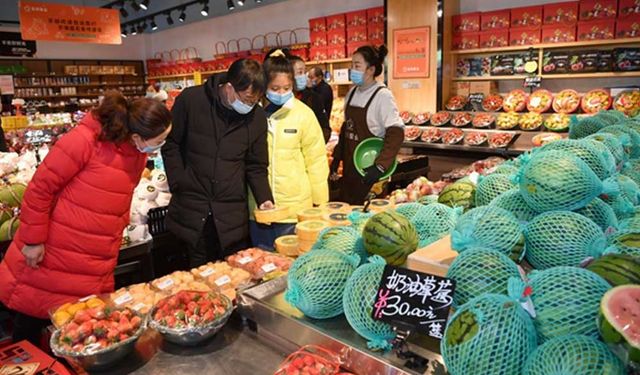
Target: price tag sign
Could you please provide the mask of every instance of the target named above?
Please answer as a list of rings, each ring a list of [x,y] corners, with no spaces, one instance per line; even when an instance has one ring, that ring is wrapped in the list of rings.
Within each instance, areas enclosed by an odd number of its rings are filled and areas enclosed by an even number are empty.
[[[442,339],[447,321],[455,287],[455,281],[450,279],[391,266],[385,266],[383,276],[377,293],[372,312],[372,319],[383,321],[393,325],[408,325],[413,327],[418,331],[436,339]]]
[[[537,88],[541,86],[542,77],[538,76],[533,76],[531,77],[526,77],[524,80],[523,87],[528,88]]]
[[[114,299],[114,303],[119,306],[129,302],[133,300],[133,299],[130,293],[128,292],[127,292],[123,294]]]
[[[25,133],[25,143],[30,144],[41,144],[48,143],[52,141],[52,131],[49,129],[38,129],[34,130],[30,130]]]
[[[244,265],[253,261],[253,258],[250,256],[246,256],[244,257],[239,259],[238,262],[239,264]]]
[[[135,311],[139,311],[148,306],[145,303],[139,302],[132,307]]]
[[[261,267],[262,269],[265,273],[269,273],[274,271],[278,268],[272,263],[268,263],[266,264],[265,264]]]
[[[222,276],[216,280],[215,279],[215,284],[219,287],[220,287],[227,284],[231,281],[231,278],[227,275],[223,275],[225,276]]]
[[[207,267],[205,270],[200,273],[202,277],[207,277],[215,273],[214,269],[210,267]]]
[[[482,93],[474,93],[469,95],[469,102],[471,106],[471,108],[475,111],[482,111],[482,105],[484,98],[484,94]]]
[[[169,278],[166,279],[158,283],[157,285],[159,289],[164,290],[172,286],[174,283],[173,279]]]

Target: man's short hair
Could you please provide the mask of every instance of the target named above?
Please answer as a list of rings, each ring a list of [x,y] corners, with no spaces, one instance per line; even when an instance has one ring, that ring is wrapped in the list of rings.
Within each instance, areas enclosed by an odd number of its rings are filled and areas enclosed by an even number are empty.
[[[261,96],[266,91],[266,80],[264,72],[261,65],[257,61],[250,59],[238,59],[232,63],[227,72],[227,80],[233,87],[237,91],[243,91],[251,87],[253,92]]]
[[[322,69],[322,68],[316,66],[311,69],[311,73],[313,77],[320,78],[324,78],[324,73]]]

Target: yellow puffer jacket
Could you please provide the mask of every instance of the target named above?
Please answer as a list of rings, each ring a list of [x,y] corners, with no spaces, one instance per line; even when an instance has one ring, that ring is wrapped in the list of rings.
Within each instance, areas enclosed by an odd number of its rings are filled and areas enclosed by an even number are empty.
[[[282,222],[295,222],[297,211],[327,202],[329,198],[328,183],[329,167],[322,130],[312,110],[296,98],[292,98],[268,118],[269,180],[276,207],[289,207],[290,218]],[[250,212],[253,220],[253,211],[256,205],[252,195],[250,197]]]

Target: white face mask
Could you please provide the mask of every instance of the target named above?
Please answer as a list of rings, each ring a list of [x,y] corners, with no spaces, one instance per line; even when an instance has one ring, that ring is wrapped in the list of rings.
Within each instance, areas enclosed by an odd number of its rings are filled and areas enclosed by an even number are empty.
[[[155,95],[155,93],[151,92],[146,92],[146,93],[145,97],[148,98],[153,98]]]

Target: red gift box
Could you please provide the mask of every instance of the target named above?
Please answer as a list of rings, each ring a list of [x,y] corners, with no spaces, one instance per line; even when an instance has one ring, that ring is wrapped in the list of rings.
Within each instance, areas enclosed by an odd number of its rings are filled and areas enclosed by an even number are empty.
[[[362,26],[360,27],[353,27],[347,28],[347,43],[354,42],[359,42],[368,40],[368,36],[367,27]]]
[[[543,10],[543,6],[533,6],[531,7],[523,7],[511,9],[511,20],[510,24],[512,28],[528,27],[539,26],[542,24]]]
[[[312,32],[310,35],[310,45],[313,47],[322,47],[326,46],[328,42],[327,37],[327,33],[323,32]]]
[[[475,49],[479,47],[479,34],[481,33],[475,32],[467,33],[457,34],[453,36],[452,41],[452,49],[456,50],[460,50]]]
[[[371,41],[385,40],[384,39],[384,29],[383,25],[369,25],[367,28],[367,39]]]
[[[485,12],[481,13],[481,31],[504,29],[508,29],[510,26],[510,10],[500,10],[499,11]]]
[[[491,48],[509,46],[509,30],[496,30],[494,31],[487,31],[479,33],[479,48]]]
[[[603,40],[614,39],[615,33],[615,20],[599,20],[595,21],[582,21],[578,22],[577,31],[577,41]]]
[[[359,11],[355,11],[346,13],[346,26],[349,27],[353,27],[366,26],[367,24],[367,10],[361,10]]]
[[[618,11],[618,18],[623,19],[629,18],[633,18],[637,21],[640,21],[640,0],[619,0]]]
[[[515,46],[530,45],[537,44],[541,42],[541,27],[528,27],[526,28],[511,28],[509,32],[509,46]]]
[[[579,17],[580,21],[585,21],[603,19],[616,18],[617,12],[617,0],[580,0],[580,15]]]
[[[36,364],[37,368],[33,373],[52,375],[70,375],[71,373],[59,362],[58,362],[44,352],[27,341],[20,341],[19,343],[0,348],[0,369],[4,366],[19,365],[24,366],[30,364]],[[24,372],[14,372],[21,375]]]
[[[311,47],[310,50],[309,57],[309,61],[323,61],[328,59],[327,56],[327,48],[325,47]]]
[[[311,33],[322,32],[326,32],[327,27],[326,24],[326,18],[324,17],[319,17],[321,18],[310,19],[309,22],[309,28]]]
[[[352,56],[358,48],[368,45],[369,43],[365,41],[366,42],[356,42],[348,43],[347,46],[347,56]]]
[[[345,45],[346,43],[346,34],[345,29],[336,29],[329,31],[327,34],[327,46],[332,46]]]
[[[636,38],[640,37],[640,19],[627,18],[629,19],[619,19],[616,24],[616,38]]]
[[[371,8],[366,10],[367,16],[367,21],[368,25],[377,24],[383,25],[384,23],[384,7],[374,7],[376,8]]]
[[[454,33],[469,32],[475,32],[480,31],[480,26],[481,12],[475,12],[473,13],[469,13],[458,15],[452,17],[452,24]]]
[[[542,43],[561,43],[574,42],[576,39],[576,25],[570,25],[556,24],[554,25],[544,25],[542,28],[542,32],[541,39]]]
[[[338,59],[344,59],[346,56],[346,48],[345,44],[340,46],[331,46],[326,48],[326,55],[327,59],[331,60]]]
[[[327,31],[329,31],[337,29],[344,29],[346,24],[345,15],[346,14],[336,14],[338,15],[327,16],[326,19]]]
[[[544,23],[545,25],[554,24],[574,24],[577,22],[579,5],[578,1],[572,1],[568,2],[547,4],[543,6]]]

